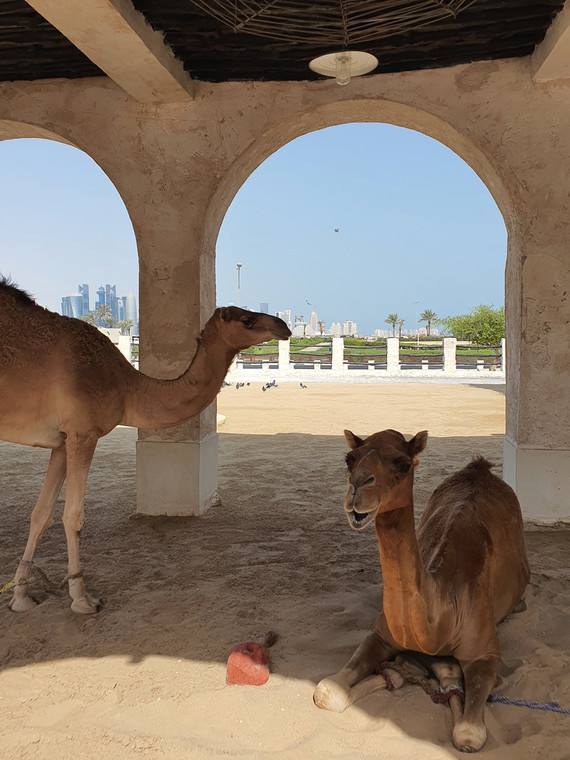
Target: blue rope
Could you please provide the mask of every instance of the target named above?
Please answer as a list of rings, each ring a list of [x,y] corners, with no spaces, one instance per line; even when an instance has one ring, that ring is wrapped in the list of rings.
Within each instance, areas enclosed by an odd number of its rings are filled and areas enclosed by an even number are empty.
[[[487,700],[489,702],[507,704],[525,707],[538,710],[549,711],[570,715],[570,710],[562,708],[557,702],[541,703],[526,700],[518,698],[510,698],[502,696],[490,695]]]

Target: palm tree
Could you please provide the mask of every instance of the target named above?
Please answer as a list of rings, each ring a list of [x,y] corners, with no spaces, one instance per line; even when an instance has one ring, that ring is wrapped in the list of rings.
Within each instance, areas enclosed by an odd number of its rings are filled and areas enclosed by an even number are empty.
[[[397,313],[392,313],[388,315],[388,316],[385,320],[385,322],[392,325],[393,331],[393,337],[395,337],[396,324],[398,323],[399,319],[399,317]]]
[[[398,321],[399,335],[399,339],[401,339],[402,335],[402,327],[405,320],[404,318],[400,318]]]
[[[91,311],[84,315],[78,318],[92,325],[97,326],[98,318],[98,317],[96,313]]]
[[[427,338],[430,334],[431,323],[439,318],[436,313],[430,309],[426,309],[425,311],[420,314],[420,319],[417,321],[421,322],[425,321],[427,323],[426,330]]]
[[[114,323],[114,318],[111,311],[111,307],[107,304],[97,304],[96,307],[95,312],[97,319],[97,323],[106,326],[111,327]]]
[[[117,323],[117,327],[121,328],[121,335],[127,335],[130,333],[130,329],[134,326],[134,322],[129,319],[127,320],[122,320]]]

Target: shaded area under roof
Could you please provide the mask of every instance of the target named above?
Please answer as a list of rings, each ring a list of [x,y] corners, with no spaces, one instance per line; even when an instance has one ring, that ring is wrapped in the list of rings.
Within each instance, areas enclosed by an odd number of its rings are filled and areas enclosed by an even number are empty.
[[[476,61],[528,56],[543,38],[554,17],[563,8],[564,0],[477,0],[454,18],[437,21],[426,26],[362,44],[360,48],[375,55],[380,62],[375,74],[443,67]],[[212,82],[237,81],[301,81],[321,78],[308,69],[309,60],[332,50],[319,45],[272,40],[233,30],[201,10],[190,0],[133,0],[134,7],[144,14],[151,26],[164,34],[166,41],[194,79]],[[0,81],[102,76],[101,70],[23,0],[0,0]],[[315,0],[306,7],[307,24],[311,24],[327,0]]]

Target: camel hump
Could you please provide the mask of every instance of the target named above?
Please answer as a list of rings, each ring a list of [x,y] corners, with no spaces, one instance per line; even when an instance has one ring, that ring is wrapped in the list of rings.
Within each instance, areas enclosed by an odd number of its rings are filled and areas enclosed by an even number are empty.
[[[35,301],[29,293],[18,287],[18,285],[5,276],[0,276],[0,295],[6,295],[10,296],[20,303],[25,304],[35,305]]]
[[[484,457],[480,455],[475,455],[469,464],[464,468],[467,472],[471,471],[475,474],[490,472],[496,465],[488,460]]]

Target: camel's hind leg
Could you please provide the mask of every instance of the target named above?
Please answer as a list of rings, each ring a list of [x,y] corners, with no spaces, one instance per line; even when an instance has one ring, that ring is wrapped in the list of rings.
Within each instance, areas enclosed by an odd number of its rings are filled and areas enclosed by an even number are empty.
[[[30,568],[38,543],[52,522],[54,505],[66,477],[66,454],[65,445],[52,451],[47,471],[41,491],[31,515],[29,537],[20,563],[16,572],[15,579],[16,585],[14,589],[14,593],[9,605],[13,611],[18,612],[29,610],[35,606],[35,602],[28,594],[29,588],[28,583],[25,582],[30,573]]]
[[[359,688],[352,696],[352,688],[361,681],[371,675],[380,662],[391,659],[396,650],[386,643],[376,630],[372,630],[357,649],[343,668],[336,674],[322,680],[318,683],[313,696],[313,700],[318,707],[337,712],[342,712],[356,699],[385,686],[385,682],[380,676]]]
[[[68,551],[68,574],[69,592],[72,599],[71,610],[77,613],[88,614],[98,612],[102,604],[99,600],[87,594],[82,576],[79,555],[79,543],[80,533],[84,520],[84,499],[89,469],[98,439],[95,433],[85,435],[79,434],[68,435],[66,443],[67,449],[67,475],[66,496],[63,517],[63,522],[66,535]]]

